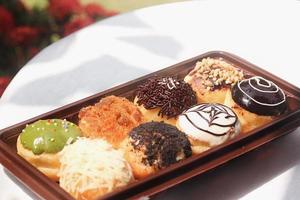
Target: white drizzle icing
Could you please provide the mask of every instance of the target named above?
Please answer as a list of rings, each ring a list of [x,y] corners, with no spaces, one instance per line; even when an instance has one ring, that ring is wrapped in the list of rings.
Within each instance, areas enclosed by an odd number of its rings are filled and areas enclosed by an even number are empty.
[[[237,83],[237,85],[241,92],[247,96],[249,98],[256,103],[260,105],[267,106],[277,106],[285,102],[286,101],[286,97],[284,93],[281,88],[280,88],[274,83],[273,82],[263,78],[259,76],[256,76],[245,80],[243,80]],[[283,96],[283,100],[277,103],[266,103],[260,102],[255,99],[245,92],[240,86],[243,82],[245,82],[248,81],[249,85],[255,90],[264,93],[276,93],[279,91],[281,92]],[[275,86],[276,90],[270,91],[265,91],[255,87],[255,86],[252,85],[251,80],[255,80],[257,84],[258,85],[265,88],[269,88],[273,86]],[[267,85],[259,83],[262,81],[260,80],[264,80],[267,84]]]
[[[195,139],[207,142],[212,146],[220,144],[224,142],[230,138],[232,138],[239,133],[239,123],[236,115],[231,109],[226,106],[219,104],[199,104],[189,109],[181,114],[178,119],[178,124],[179,128],[189,136]],[[230,131],[233,127],[234,131]]]
[[[177,87],[176,85],[179,85],[180,83],[174,79],[170,77],[168,78],[163,78],[162,81],[161,81],[157,84],[166,85],[167,85],[168,89],[171,90]]]

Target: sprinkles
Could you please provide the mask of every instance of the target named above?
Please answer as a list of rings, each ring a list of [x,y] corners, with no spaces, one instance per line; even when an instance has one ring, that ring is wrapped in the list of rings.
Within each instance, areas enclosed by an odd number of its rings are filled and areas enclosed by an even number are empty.
[[[143,84],[138,87],[137,94],[137,104],[142,105],[147,109],[151,109],[160,108],[158,115],[165,116],[168,118],[176,117],[191,106],[197,103],[195,92],[192,89],[189,84],[186,83],[182,80],[178,80],[174,78],[170,77],[166,77],[160,78],[157,77],[150,79]]]

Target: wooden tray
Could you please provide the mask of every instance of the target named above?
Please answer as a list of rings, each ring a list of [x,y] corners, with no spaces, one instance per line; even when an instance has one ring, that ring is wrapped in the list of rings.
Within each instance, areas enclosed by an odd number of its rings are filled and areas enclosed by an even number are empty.
[[[16,141],[19,134],[25,126],[25,125],[41,119],[57,118],[66,119],[76,123],[78,122],[77,116],[80,109],[86,106],[96,104],[102,97],[114,94],[114,95],[126,97],[132,101],[137,87],[149,78],[155,75],[162,76],[175,76],[182,79],[194,66],[197,61],[205,57],[218,58],[222,58],[245,71],[251,74],[262,76],[272,81],[284,90],[288,97],[289,111],[267,125],[259,128],[245,135],[241,135],[236,138],[209,150],[199,155],[193,156],[179,163],[173,165],[159,172],[140,181],[136,182],[102,197],[102,199],[133,199],[143,197],[150,196],[182,182],[190,178],[203,173],[264,144],[296,129],[300,124],[300,89],[260,68],[234,55],[225,52],[217,51],[212,51],[190,59],[156,72],[147,75],[137,79],[94,95],[25,121],[0,131],[0,162],[6,169],[11,178],[32,195],[44,199],[55,199],[64,200],[73,198],[56,183],[49,179],[21,157],[16,154]]]

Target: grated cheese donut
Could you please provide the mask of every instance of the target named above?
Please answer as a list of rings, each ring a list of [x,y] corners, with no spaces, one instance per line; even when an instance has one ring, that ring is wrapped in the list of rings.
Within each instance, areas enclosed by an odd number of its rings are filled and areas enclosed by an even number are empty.
[[[60,159],[61,165],[59,173],[60,177],[60,186],[72,195],[74,198],[83,200],[94,199],[107,193],[112,191],[117,188],[124,186],[134,180],[130,166],[123,157],[123,152],[116,150],[107,142],[101,139],[79,138],[76,142],[70,145],[66,146],[60,154]]]

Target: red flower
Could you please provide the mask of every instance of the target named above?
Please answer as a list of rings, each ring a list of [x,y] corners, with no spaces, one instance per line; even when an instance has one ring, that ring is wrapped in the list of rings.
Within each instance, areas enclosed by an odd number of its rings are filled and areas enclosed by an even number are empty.
[[[62,20],[69,16],[73,14],[78,13],[81,11],[81,6],[78,0],[52,0],[50,1],[49,10],[50,14],[54,16],[57,20]]]
[[[7,9],[0,5],[0,33],[6,33],[10,31],[14,26],[14,20],[12,15]]]
[[[101,17],[107,17],[112,16],[118,14],[118,13],[114,11],[110,11],[104,8],[98,4],[94,3],[91,3],[85,6],[85,11],[89,16],[94,18]]]
[[[80,29],[93,23],[94,22],[92,18],[85,16],[87,17],[78,17],[73,19],[73,20],[68,23],[64,25],[64,36],[66,36]]]
[[[9,41],[12,45],[25,45],[32,44],[37,38],[39,34],[39,30],[37,28],[26,26],[18,26],[20,27],[16,27],[9,33],[8,37]]]
[[[35,56],[39,51],[39,49],[35,47],[30,47],[28,50],[28,54],[29,58],[31,58]]]
[[[5,76],[1,77],[0,78],[0,97],[1,97],[4,91],[8,85],[11,79],[9,78],[11,77]]]

